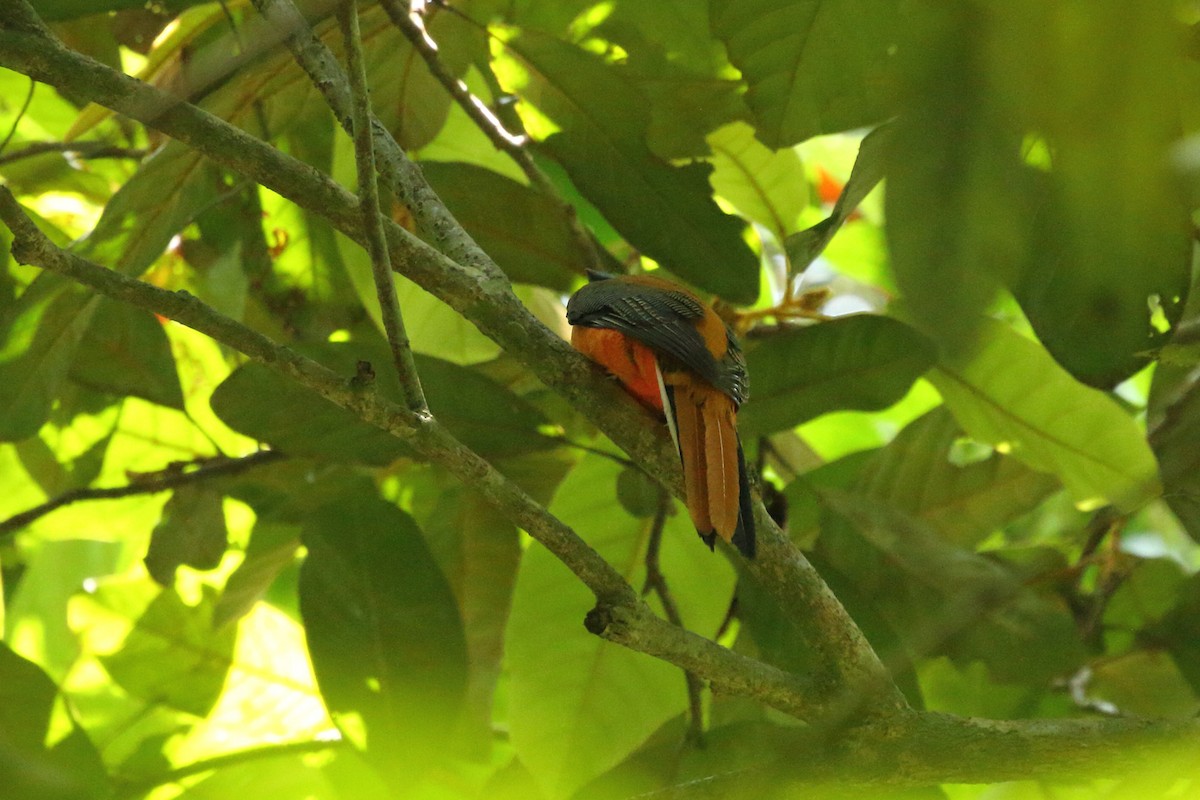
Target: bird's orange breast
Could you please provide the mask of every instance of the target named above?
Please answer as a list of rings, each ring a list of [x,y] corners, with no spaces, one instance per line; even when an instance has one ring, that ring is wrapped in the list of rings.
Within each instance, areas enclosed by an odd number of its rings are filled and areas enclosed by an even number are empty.
[[[616,330],[604,328],[574,327],[572,331],[572,346],[585,355],[601,365],[621,381],[629,392],[645,405],[661,412],[663,408],[656,370],[656,356],[648,347]]]

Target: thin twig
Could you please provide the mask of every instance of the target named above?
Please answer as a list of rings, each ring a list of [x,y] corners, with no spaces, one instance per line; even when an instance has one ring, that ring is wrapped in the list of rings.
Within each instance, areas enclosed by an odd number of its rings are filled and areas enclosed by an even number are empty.
[[[383,325],[391,350],[393,360],[409,409],[417,414],[428,414],[428,407],[406,331],[395,288],[391,263],[382,221],[371,125],[372,121],[369,93],[363,58],[359,20],[355,0],[342,0],[338,7],[338,20],[343,32],[352,97],[352,135],[354,140],[360,204],[367,250],[370,256]]]
[[[237,474],[246,470],[280,460],[286,456],[276,451],[263,450],[240,458],[212,458],[175,466],[145,479],[133,481],[126,485],[114,487],[87,487],[71,490],[0,522],[0,539],[16,532],[40,518],[62,507],[84,501],[117,499],[137,495],[152,494],[173,489],[184,485]]]
[[[36,142],[5,155],[0,156],[0,165],[10,163],[48,153],[63,153],[75,159],[94,160],[109,158],[141,160],[150,152],[143,148],[128,148],[97,141],[78,141],[76,142]]]
[[[384,126],[372,115],[371,130],[375,138],[378,169],[398,199],[410,209],[418,228],[440,251],[459,264],[485,277],[502,277],[503,273],[453,217],[431,188],[416,164],[411,161]],[[339,125],[352,136],[353,102],[348,79],[331,51],[314,33],[291,0],[252,0],[254,6],[273,30],[287,32],[284,41],[298,63],[324,97]]]
[[[586,260],[587,269],[599,269],[600,263],[594,241],[580,222],[574,206],[562,199],[550,179],[537,165],[527,147],[530,137],[522,128],[513,134],[484,102],[474,95],[463,81],[455,77],[446,67],[438,55],[438,47],[416,15],[410,14],[406,3],[399,0],[382,0],[381,4],[395,26],[402,32],[425,62],[431,73],[498,150],[512,158],[536,189],[559,205],[565,216],[577,247]],[[509,125],[520,126],[515,113]]]
[[[642,593],[652,590],[658,596],[668,620],[679,628],[685,628],[681,615],[670,591],[669,586],[660,566],[660,550],[666,521],[672,506],[672,498],[665,489],[658,487],[658,504],[651,528],[645,560],[646,578]],[[702,697],[703,685],[699,677],[692,671],[685,669],[684,674],[689,703],[689,724],[686,738],[697,747],[704,747],[704,730]]]
[[[21,107],[13,120],[13,123],[4,139],[0,144],[0,154],[4,151],[12,140],[16,133],[21,121],[30,107],[36,88],[36,82],[31,79],[27,93]]]

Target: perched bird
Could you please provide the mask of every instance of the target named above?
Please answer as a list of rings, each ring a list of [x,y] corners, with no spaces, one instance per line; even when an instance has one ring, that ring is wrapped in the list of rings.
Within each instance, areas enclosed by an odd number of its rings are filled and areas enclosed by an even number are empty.
[[[755,533],[746,464],[736,427],[736,409],[748,398],[745,362],[734,336],[714,311],[694,295],[673,282],[645,275],[619,276],[589,271],[589,283],[579,289],[567,303],[567,320],[573,327],[571,345],[615,375],[640,402],[664,415],[682,460],[689,514],[701,537],[712,548],[717,535],[734,545],[746,557],[754,557]]]

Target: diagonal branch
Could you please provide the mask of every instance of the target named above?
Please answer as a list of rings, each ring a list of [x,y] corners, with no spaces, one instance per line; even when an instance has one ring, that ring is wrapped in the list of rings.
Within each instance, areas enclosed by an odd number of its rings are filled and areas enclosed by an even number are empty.
[[[621,575],[573,531],[471,449],[465,447],[429,415],[416,415],[347,379],[219,313],[185,291],[171,292],[126,276],[56,247],[33,223],[7,188],[0,184],[0,218],[14,234],[13,255],[18,262],[37,266],[89,287],[109,297],[172,319],[257,360],[373,425],[400,438],[422,456],[448,470],[554,554],[593,592],[599,605],[589,616],[589,630],[607,639],[689,669],[727,691],[747,695],[802,719],[826,712],[821,700],[806,680],[738,654],[655,616]]]
[[[684,492],[679,462],[663,429],[597,368],[539,322],[518,299],[499,270],[480,276],[480,268],[460,265],[390,221],[384,223],[394,267],[452,307],[562,396],[651,473],[661,477],[677,497]],[[361,218],[353,197],[322,173],[287,156],[208,113],[68,49],[47,35],[28,31],[12,8],[28,7],[25,0],[0,4],[0,64],[136,119],[179,140],[230,169],[241,173],[323,217],[355,241],[363,241]],[[759,532],[759,557],[744,564],[800,629],[827,667],[823,682],[862,697],[877,695],[875,707],[900,708],[904,702],[869,643],[810,563],[756,502],[755,511]],[[450,224],[458,226],[433,196]]]
[[[363,58],[359,20],[355,0],[342,0],[338,8],[338,17],[345,43],[352,95],[352,124],[360,203],[367,250],[369,254],[384,328],[408,407],[413,413],[426,414],[428,408],[398,302],[381,214],[373,139],[369,92]]]

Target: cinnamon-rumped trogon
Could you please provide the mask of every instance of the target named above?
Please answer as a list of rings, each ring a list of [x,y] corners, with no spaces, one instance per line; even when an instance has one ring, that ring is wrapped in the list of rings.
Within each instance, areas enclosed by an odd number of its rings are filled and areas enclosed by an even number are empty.
[[[745,363],[734,335],[713,310],[694,295],[673,282],[645,275],[617,276],[589,271],[589,282],[575,293],[566,307],[574,347],[615,375],[640,402],[664,415],[682,460],[689,514],[703,540],[712,548],[718,535],[748,557],[755,555],[755,535],[748,477],[736,425],[736,409],[748,398]]]

